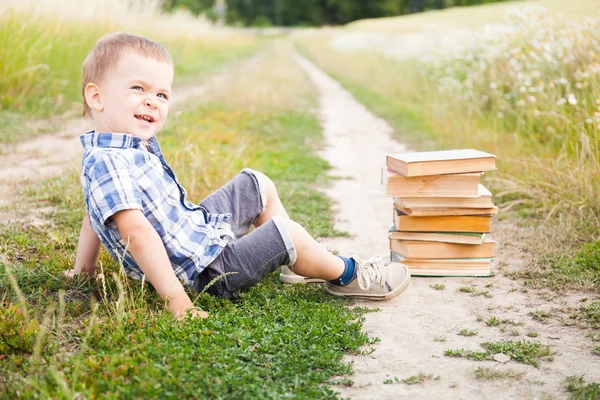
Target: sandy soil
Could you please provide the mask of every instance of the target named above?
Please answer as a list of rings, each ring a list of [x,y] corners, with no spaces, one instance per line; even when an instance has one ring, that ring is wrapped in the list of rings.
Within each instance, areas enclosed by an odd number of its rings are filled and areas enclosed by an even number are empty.
[[[528,229],[519,229],[507,222],[495,220],[492,229],[498,245],[494,268],[495,276],[491,278],[414,278],[405,294],[386,302],[356,301],[356,305],[381,308],[379,312],[366,314],[366,332],[382,341],[365,350],[366,354],[347,357],[354,364],[353,387],[337,386],[343,396],[358,399],[416,398],[421,399],[510,399],[565,398],[564,377],[583,374],[587,382],[600,380],[600,358],[591,353],[593,346],[585,331],[552,318],[545,324],[534,320],[529,313],[538,310],[548,311],[554,315],[567,315],[569,308],[578,308],[586,294],[573,294],[565,298],[546,300],[548,293],[525,292],[519,283],[503,275],[502,271],[518,269],[528,255],[521,247],[522,240],[533,233]],[[371,114],[337,83],[304,58],[295,56],[320,91],[320,118],[327,144],[322,154],[336,169],[333,174],[350,178],[332,181],[326,193],[336,201],[336,228],[350,232],[351,238],[326,239],[327,243],[346,253],[357,253],[365,258],[374,254],[389,258],[387,231],[391,224],[392,201],[384,196],[380,180],[380,169],[385,163],[385,153],[404,151],[406,146],[391,139],[392,128],[384,121]],[[480,362],[444,356],[444,350],[464,348],[483,351],[479,344],[491,340],[537,340],[549,345],[554,353],[554,361],[542,361],[538,369],[512,361],[505,364],[493,361]],[[524,372],[521,379],[500,379],[488,381],[476,379],[473,372],[478,366]],[[483,321],[493,316],[523,324],[517,326],[487,327]],[[434,378],[421,384],[408,385],[396,381],[420,374],[432,374]],[[492,297],[476,296],[455,291],[461,286],[474,286],[479,291],[489,291]],[[458,332],[464,328],[479,331],[475,337],[458,336]],[[432,284],[445,284],[445,290],[433,290]],[[529,332],[536,332],[540,335],[534,339],[524,336]],[[385,384],[388,379],[394,382]]]

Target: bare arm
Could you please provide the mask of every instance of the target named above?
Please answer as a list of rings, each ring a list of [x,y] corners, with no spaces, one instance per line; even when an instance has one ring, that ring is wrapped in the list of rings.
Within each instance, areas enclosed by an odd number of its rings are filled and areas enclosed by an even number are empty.
[[[79,274],[82,272],[86,273],[90,275],[94,275],[101,248],[101,243],[96,234],[92,229],[89,219],[88,211],[86,211],[83,218],[79,239],[74,269],[66,271],[65,275],[71,277]]]
[[[128,243],[128,248],[138,265],[152,284],[162,299],[166,301],[169,309],[176,318],[184,316],[186,311],[193,308],[193,304],[173,270],[161,239],[156,231],[140,210],[124,210],[116,213],[113,218],[123,239]],[[208,317],[206,312],[194,312],[197,317]]]

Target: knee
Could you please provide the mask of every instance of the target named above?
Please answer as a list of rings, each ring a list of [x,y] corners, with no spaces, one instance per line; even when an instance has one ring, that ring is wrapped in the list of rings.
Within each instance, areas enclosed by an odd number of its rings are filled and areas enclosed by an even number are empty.
[[[301,225],[294,221],[288,218],[281,218],[280,220],[284,227],[286,232],[288,233],[295,245],[296,245],[297,239],[302,233],[303,229]]]
[[[278,193],[276,187],[274,183],[269,177],[262,173],[258,172],[256,173],[257,177],[261,185],[264,189],[267,197],[269,199],[274,199],[278,198]]]

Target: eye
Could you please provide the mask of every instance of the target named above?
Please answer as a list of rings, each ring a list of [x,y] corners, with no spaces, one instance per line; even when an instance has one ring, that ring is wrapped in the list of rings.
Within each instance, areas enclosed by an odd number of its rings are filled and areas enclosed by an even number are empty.
[[[164,93],[158,93],[157,96],[160,97],[165,98],[163,99],[168,100],[168,96]]]
[[[143,91],[143,88],[140,86],[139,86],[135,85],[137,86],[132,86],[131,89],[139,91]]]

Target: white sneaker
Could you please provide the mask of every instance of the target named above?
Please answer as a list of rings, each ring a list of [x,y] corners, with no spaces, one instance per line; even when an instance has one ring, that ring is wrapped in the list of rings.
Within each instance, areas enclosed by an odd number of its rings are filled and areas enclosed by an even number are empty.
[[[287,266],[283,266],[279,277],[280,281],[286,284],[296,284],[319,283],[323,283],[324,279],[307,277],[296,274]],[[337,250],[330,247],[326,245],[322,245],[326,250],[335,255],[340,254]]]
[[[283,266],[279,277],[280,281],[286,284],[296,284],[319,283],[323,283],[325,280],[318,278],[312,278],[303,276],[296,274],[287,266]]]
[[[408,269],[404,264],[392,262],[382,262],[380,257],[378,256],[363,260],[355,255],[351,257],[356,261],[356,278],[347,285],[343,286],[333,284],[329,282],[325,282],[325,290],[330,294],[336,296],[367,299],[374,300],[388,300],[404,292],[408,286],[410,281],[410,273]]]

